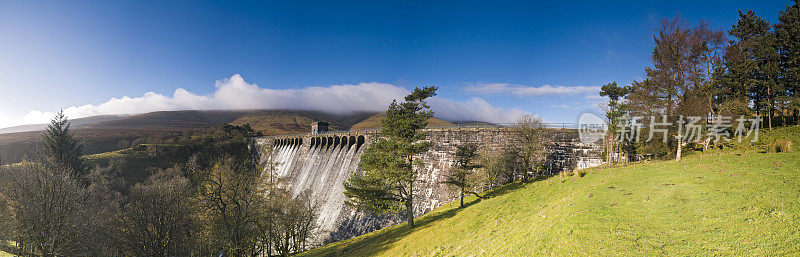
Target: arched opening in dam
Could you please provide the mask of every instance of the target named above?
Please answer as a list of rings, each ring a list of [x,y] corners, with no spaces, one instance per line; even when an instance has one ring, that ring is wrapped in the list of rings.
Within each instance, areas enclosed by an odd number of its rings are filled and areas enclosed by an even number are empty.
[[[361,135],[357,137],[356,150],[360,149],[361,147],[365,142],[365,137],[362,135]]]

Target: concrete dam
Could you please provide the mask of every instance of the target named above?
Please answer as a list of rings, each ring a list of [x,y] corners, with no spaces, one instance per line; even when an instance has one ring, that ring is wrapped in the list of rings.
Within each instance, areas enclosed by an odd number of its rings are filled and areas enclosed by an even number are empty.
[[[270,160],[277,163],[276,172],[282,179],[283,186],[297,196],[307,190],[321,209],[317,220],[318,234],[317,243],[327,243],[350,238],[401,222],[401,217],[394,215],[379,216],[361,212],[345,205],[343,182],[347,180],[351,173],[359,171],[358,164],[365,149],[369,147],[372,140],[380,136],[379,131],[353,131],[327,132],[315,126],[309,134],[266,137],[257,138],[256,143],[259,147],[262,159]],[[454,156],[457,146],[466,143],[476,143],[483,149],[498,150],[512,140],[514,130],[508,127],[483,125],[474,127],[461,126],[425,129],[426,141],[432,142],[432,147],[425,153],[418,156],[424,163],[424,167],[417,168],[419,180],[416,185],[414,208],[415,217],[421,215],[458,198],[457,190],[441,183],[454,162]],[[588,168],[602,164],[602,157],[603,146],[599,144],[583,144],[578,139],[577,130],[564,128],[549,128],[548,156],[545,167],[549,172],[556,173],[565,170]]]

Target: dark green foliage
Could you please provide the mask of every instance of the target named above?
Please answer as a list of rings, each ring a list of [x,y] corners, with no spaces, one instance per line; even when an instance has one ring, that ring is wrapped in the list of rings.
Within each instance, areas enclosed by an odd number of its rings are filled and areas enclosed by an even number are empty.
[[[612,82],[601,87],[600,96],[605,96],[609,97],[606,113],[606,117],[609,123],[609,133],[606,138],[606,160],[609,165],[614,162],[614,152],[620,152],[621,145],[615,145],[615,138],[619,130],[617,126],[619,124],[620,120],[628,111],[627,105],[622,100],[630,91],[630,87],[618,86],[616,82]],[[630,144],[630,141],[625,143]]]
[[[739,80],[734,80],[734,83],[744,84],[755,111],[766,116],[769,127],[771,128],[771,119],[776,99],[781,96],[783,91],[777,87],[780,70],[778,53],[776,49],[777,38],[771,30],[770,23],[758,16],[752,11],[740,12],[737,24],[733,25],[729,32],[735,39],[729,48],[732,52],[730,56],[736,56],[728,61],[733,76],[738,76]]]
[[[611,101],[613,102],[617,102],[629,93],[629,88],[627,87],[622,86],[618,86],[616,82],[612,82],[602,86],[601,89],[600,96],[608,96]]]
[[[42,155],[57,165],[69,168],[75,174],[80,177],[87,173],[87,167],[82,155],[82,144],[69,132],[70,124],[61,110],[51,121],[43,137]]]
[[[789,6],[785,11],[780,12],[779,21],[775,26],[775,30],[780,58],[782,76],[781,85],[786,91],[786,97],[783,101],[786,109],[792,110],[793,120],[797,122],[798,109],[800,109],[800,6],[796,0],[793,5]]]
[[[359,166],[363,173],[353,173],[349,179],[344,183],[347,204],[377,213],[395,213],[404,211],[409,226],[413,226],[413,207],[414,183],[417,179],[417,174],[412,167],[419,164],[413,156],[427,150],[430,144],[426,142],[417,142],[425,138],[425,134],[420,131],[427,126],[428,121],[433,115],[425,100],[435,95],[436,87],[430,86],[421,88],[417,88],[405,97],[405,101],[400,103],[395,100],[390,105],[386,113],[386,117],[382,120],[382,138],[377,139],[365,152],[362,156]]]

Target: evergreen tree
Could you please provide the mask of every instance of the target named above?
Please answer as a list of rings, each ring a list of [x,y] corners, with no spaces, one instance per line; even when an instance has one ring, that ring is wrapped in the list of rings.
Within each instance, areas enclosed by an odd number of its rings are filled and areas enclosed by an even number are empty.
[[[776,99],[782,91],[778,87],[777,81],[779,76],[778,56],[775,47],[777,39],[770,29],[769,22],[758,16],[752,11],[740,12],[737,24],[733,25],[729,32],[736,40],[732,42],[729,51],[733,51],[730,56],[736,56],[728,61],[730,71],[741,80],[736,82],[746,86],[749,98],[753,103],[753,109],[760,114],[766,113],[768,123],[771,130],[771,119]]]
[[[798,110],[800,107],[800,6],[796,0],[794,4],[790,6],[784,11],[780,12],[779,21],[775,26],[775,33],[777,38],[782,75],[782,84],[787,94],[787,107],[792,108],[793,119],[795,123],[797,122]]]
[[[629,93],[629,87],[619,87],[616,82],[612,82],[602,86],[599,94],[602,96],[609,97],[608,108],[606,115],[609,122],[609,133],[607,137],[607,158],[608,165],[611,165],[613,160],[613,153],[615,152],[614,143],[616,133],[615,132],[619,120],[625,113],[626,109],[624,104],[621,100]]]
[[[429,142],[418,142],[424,139],[425,134],[420,131],[425,128],[433,114],[426,102],[427,98],[434,96],[437,87],[431,86],[421,88],[417,88],[405,97],[405,102],[399,103],[395,100],[390,105],[386,113],[386,117],[381,121],[382,125],[381,135],[362,156],[359,166],[363,173],[353,173],[349,179],[344,183],[347,204],[377,213],[397,213],[404,212],[410,227],[414,225],[413,214],[414,184],[417,179],[417,174],[413,169],[414,165],[422,164],[413,156],[425,152],[430,146]]]
[[[478,156],[477,148],[478,149],[477,145],[473,143],[463,144],[458,146],[455,155],[455,164],[450,174],[446,175],[443,183],[453,186],[458,188],[460,195],[460,207],[464,208],[464,196],[467,194],[473,194],[480,198],[483,198],[472,190],[475,185],[476,180],[472,170],[480,166],[475,163]]]
[[[87,173],[86,164],[82,157],[82,151],[83,145],[74,137],[70,131],[70,124],[62,110],[51,120],[43,136],[43,143],[42,154],[45,159],[54,163],[55,165],[67,167],[75,174],[81,177]]]

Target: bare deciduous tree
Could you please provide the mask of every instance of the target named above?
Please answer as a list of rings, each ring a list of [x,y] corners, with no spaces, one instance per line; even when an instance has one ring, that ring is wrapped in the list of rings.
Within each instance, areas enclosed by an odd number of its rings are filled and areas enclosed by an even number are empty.
[[[136,256],[188,256],[192,249],[192,235],[193,231],[191,193],[189,186],[189,181],[176,170],[168,169],[151,176],[146,182],[135,185],[130,191],[127,201],[117,219],[119,246],[124,253]]]
[[[537,176],[542,175],[544,165],[547,155],[546,143],[547,145],[545,126],[540,118],[531,114],[527,114],[520,117],[515,128],[517,139],[519,143],[519,150],[524,166],[521,172],[523,182],[528,181],[529,172],[533,172]]]

